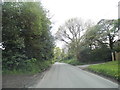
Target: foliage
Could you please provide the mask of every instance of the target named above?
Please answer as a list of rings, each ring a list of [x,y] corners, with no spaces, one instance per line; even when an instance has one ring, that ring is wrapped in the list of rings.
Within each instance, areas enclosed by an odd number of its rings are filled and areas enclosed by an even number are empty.
[[[98,30],[99,38],[98,37],[99,41],[101,37],[102,42],[104,43],[104,42],[109,45],[109,47],[112,51],[113,49],[113,45],[115,42],[115,38],[118,34],[118,28],[115,23],[118,21],[116,20],[108,20],[102,19],[102,20],[98,22],[98,24],[100,27],[99,32]],[[108,40],[108,44],[107,42]]]
[[[116,52],[120,52],[120,39],[118,42],[117,40],[114,44],[114,49]]]
[[[73,19],[68,19],[70,20],[66,21],[64,25],[60,26],[56,34],[56,39],[64,42],[68,45],[69,51],[71,55],[77,59],[79,58],[77,58],[78,56],[78,50],[79,44],[81,41],[82,33],[86,28],[86,23],[83,22],[82,19],[76,18],[71,18]]]
[[[103,63],[105,64],[93,65],[89,66],[88,69],[89,69],[100,74],[101,74],[112,77],[118,80],[119,79],[120,81],[120,72],[118,72],[118,65],[119,67],[118,63],[120,63],[119,61],[110,61],[112,62]]]
[[[102,19],[95,25],[91,25],[93,24],[89,22],[85,23],[82,23],[84,22],[80,19],[74,18],[69,20],[64,24],[65,25],[60,26],[56,34],[56,38],[59,40],[64,41],[67,45],[68,50],[67,54],[67,58],[74,58],[80,61],[92,63],[97,62],[109,61],[113,59],[112,58],[111,53],[114,53],[116,49],[117,52],[119,48],[118,44],[115,44],[116,40],[115,38],[117,37],[118,33],[118,20],[112,20]],[[114,56],[115,58],[115,53]],[[81,34],[82,33],[84,34]]]
[[[103,47],[98,48],[91,50],[90,47],[86,47],[88,46],[84,47],[85,46],[82,47],[81,48],[79,54],[79,59],[83,62],[90,63],[94,63],[107,61],[111,61],[111,53],[110,49],[105,46]]]
[[[53,44],[53,42],[54,40],[51,34],[50,29],[50,25],[51,23],[46,14],[47,12],[42,8],[41,3],[37,2],[4,2],[2,5],[2,37],[2,42],[5,49],[3,52],[3,69],[12,70],[16,70],[23,69],[27,68],[28,70],[27,65],[32,71],[32,66],[36,68],[38,67],[36,66],[42,63],[46,65],[47,67],[47,63],[44,63],[43,63],[44,61],[52,59],[53,55],[54,42]],[[32,58],[33,58],[36,60],[34,63]],[[43,68],[45,67],[44,65]],[[42,68],[41,66],[40,68]]]
[[[97,25],[96,23],[96,25],[89,28],[88,29],[85,33],[84,38],[85,42],[87,42],[92,46],[96,47],[100,45],[98,44],[107,45],[108,45],[111,50],[113,49],[113,45],[115,41],[115,38],[118,34],[118,29],[116,28],[118,28],[115,23],[116,23],[116,20],[107,20],[103,19],[99,21]]]
[[[59,47],[55,47],[54,50],[54,60],[56,60],[57,61],[61,59],[61,53],[62,53],[60,48]]]
[[[79,60],[72,59],[66,59],[68,60],[63,60],[59,61],[62,62],[73,65],[81,65],[85,64],[78,61]]]
[[[118,27],[116,26],[117,20],[107,20],[103,19],[101,20],[97,23],[97,24],[93,26],[88,28],[83,37],[83,39],[81,43],[80,42],[79,51],[79,60],[83,61],[92,62],[96,62],[107,61],[112,60],[111,52],[114,52],[114,50],[118,49],[118,45],[117,47],[113,44],[115,44],[115,38],[117,37],[118,33],[118,29],[117,29]]]
[[[39,73],[45,70],[51,66],[52,62],[53,61],[49,60],[42,62],[44,61],[40,62],[39,61],[39,65],[38,62],[35,62],[36,59],[30,59],[32,60],[27,60],[27,61],[24,67],[22,68],[17,69],[15,68],[12,70],[7,69],[3,69],[3,74],[34,74],[39,72]]]

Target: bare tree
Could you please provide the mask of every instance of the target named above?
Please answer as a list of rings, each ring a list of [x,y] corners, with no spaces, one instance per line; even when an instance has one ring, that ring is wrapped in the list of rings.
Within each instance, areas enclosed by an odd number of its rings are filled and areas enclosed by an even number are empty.
[[[66,21],[64,25],[60,26],[57,32],[55,38],[56,36],[56,39],[64,42],[70,47],[68,48],[72,48],[72,50],[76,58],[78,55],[79,46],[83,33],[83,32],[86,28],[86,26],[91,26],[85,23],[80,19],[76,18],[71,18],[73,19],[69,19],[67,22]]]

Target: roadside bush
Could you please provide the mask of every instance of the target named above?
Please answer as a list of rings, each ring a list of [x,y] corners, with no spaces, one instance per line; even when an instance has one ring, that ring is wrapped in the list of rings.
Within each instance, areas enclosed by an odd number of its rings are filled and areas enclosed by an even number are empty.
[[[45,70],[51,66],[52,62],[51,60],[48,60],[37,62],[38,61],[34,58],[27,60],[24,62],[24,66],[22,66],[22,67],[17,69],[17,68],[11,70],[5,69],[3,70],[3,74],[24,74],[22,73],[27,74],[32,74],[39,73]]]
[[[16,55],[10,57],[4,58],[3,58],[2,62],[3,66],[2,64],[3,71],[5,69],[12,70],[16,68],[17,69],[24,68],[22,67],[26,66],[26,59],[28,59],[24,54],[22,55],[18,53],[14,54]]]
[[[90,63],[94,63],[101,62],[111,61],[111,52],[109,48],[103,47],[105,48],[97,48],[92,50],[89,48],[85,48],[81,50],[80,49],[79,56],[79,61]]]
[[[79,60],[72,59],[66,59],[68,60],[63,60],[59,61],[62,62],[73,65],[80,65],[84,64],[78,61]]]

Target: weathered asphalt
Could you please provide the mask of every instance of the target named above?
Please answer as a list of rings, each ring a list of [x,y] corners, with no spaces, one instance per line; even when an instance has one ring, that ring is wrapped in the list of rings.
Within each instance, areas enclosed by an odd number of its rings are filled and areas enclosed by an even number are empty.
[[[58,62],[54,64],[49,71],[47,71],[43,78],[37,83],[39,84],[34,85],[33,89],[34,88],[118,88],[118,84],[104,78],[94,74],[80,69],[80,68],[73,66],[72,66],[68,64],[62,63],[58,63]]]

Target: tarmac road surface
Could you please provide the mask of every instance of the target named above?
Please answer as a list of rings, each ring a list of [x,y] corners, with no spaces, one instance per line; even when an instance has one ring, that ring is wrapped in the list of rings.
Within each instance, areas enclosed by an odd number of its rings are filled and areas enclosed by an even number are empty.
[[[47,71],[43,78],[35,85],[34,84],[34,88],[118,88],[118,84],[113,82],[109,80],[94,74],[80,69],[80,68],[67,64],[63,63],[59,63],[57,62],[54,64],[53,65],[49,71]]]

